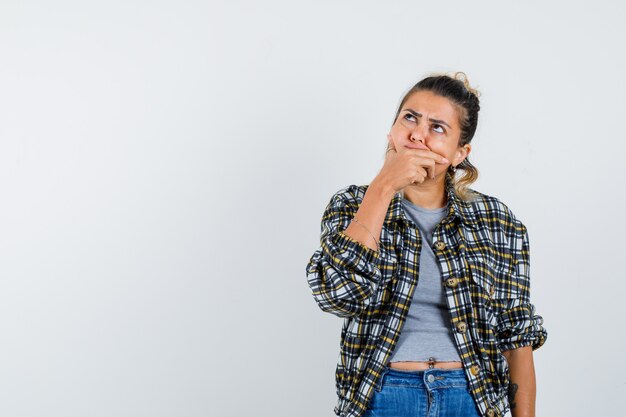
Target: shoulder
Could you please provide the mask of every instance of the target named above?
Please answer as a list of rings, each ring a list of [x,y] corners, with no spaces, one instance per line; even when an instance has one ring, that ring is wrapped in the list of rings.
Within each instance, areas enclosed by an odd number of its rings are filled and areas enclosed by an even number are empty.
[[[463,201],[464,206],[471,212],[478,222],[484,224],[492,226],[498,224],[518,229],[525,227],[509,205],[502,201],[499,197],[481,192],[469,187],[470,194],[473,194],[473,198],[468,201]],[[331,205],[358,209],[370,184],[351,184],[343,187],[334,193],[329,203]]]
[[[472,211],[479,223],[487,224],[493,226],[498,224],[502,227],[516,229],[523,229],[525,227],[512,208],[497,196],[488,194],[469,188],[474,194],[474,198],[470,201],[466,202],[467,207]]]
[[[348,206],[354,206],[357,208],[361,203],[363,199],[368,186],[369,185],[360,185],[352,184],[343,187],[334,193],[331,198],[329,204],[340,204]]]

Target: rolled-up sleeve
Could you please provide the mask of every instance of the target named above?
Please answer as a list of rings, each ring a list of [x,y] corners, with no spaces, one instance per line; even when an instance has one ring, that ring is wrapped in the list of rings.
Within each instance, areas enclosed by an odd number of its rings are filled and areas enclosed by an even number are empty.
[[[530,278],[529,274],[530,256],[529,238],[527,228],[518,220],[514,218],[515,236],[514,258],[515,266],[515,273],[513,285],[517,288],[517,296],[509,300],[498,316],[496,333],[498,338],[498,346],[501,351],[510,350],[526,346],[532,346],[533,351],[542,346],[547,338],[547,331],[543,325],[544,321],[543,317],[537,314],[535,306],[530,302]]]
[[[320,246],[311,257],[306,267],[307,281],[313,296],[318,305],[322,310],[343,318],[352,317],[361,313],[368,307],[380,281],[381,272],[378,266],[379,258],[378,252],[344,234],[343,231],[348,227],[358,208],[357,202],[347,196],[348,188],[344,188],[333,195],[322,216],[321,227]]]

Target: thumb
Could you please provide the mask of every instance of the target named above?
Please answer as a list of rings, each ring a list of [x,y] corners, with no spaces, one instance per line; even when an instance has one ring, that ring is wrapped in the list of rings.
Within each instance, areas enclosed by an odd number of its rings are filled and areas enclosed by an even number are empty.
[[[388,148],[394,149],[393,150],[393,151],[398,152],[398,148],[397,148],[395,143],[391,134],[387,134],[388,143]],[[402,150],[401,148],[400,151]]]

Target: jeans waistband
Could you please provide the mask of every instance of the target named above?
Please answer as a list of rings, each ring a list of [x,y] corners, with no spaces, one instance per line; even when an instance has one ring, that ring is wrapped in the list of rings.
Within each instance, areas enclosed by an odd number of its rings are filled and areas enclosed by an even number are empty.
[[[464,375],[465,373],[463,367],[457,368],[431,368],[419,370],[408,370],[393,368],[386,364],[383,369],[385,373],[390,372],[405,374],[409,374],[422,375],[427,372],[439,371],[451,375],[456,373]]]
[[[469,384],[464,368],[451,368],[447,369],[437,368],[432,368],[421,370],[404,370],[392,368],[387,365],[383,369],[382,373],[376,385],[378,391],[382,390],[382,385],[386,382],[393,381],[394,384],[400,383],[402,384],[432,388],[451,386],[469,386]]]

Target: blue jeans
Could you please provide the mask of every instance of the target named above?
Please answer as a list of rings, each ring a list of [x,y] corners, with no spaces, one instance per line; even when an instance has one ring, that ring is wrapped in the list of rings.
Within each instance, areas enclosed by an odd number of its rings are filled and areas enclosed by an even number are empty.
[[[449,369],[435,368],[415,371],[394,369],[386,366],[372,397],[367,409],[362,417],[470,417],[482,417],[470,391],[469,385],[463,368]]]

